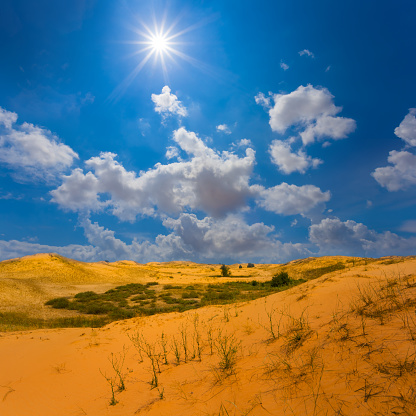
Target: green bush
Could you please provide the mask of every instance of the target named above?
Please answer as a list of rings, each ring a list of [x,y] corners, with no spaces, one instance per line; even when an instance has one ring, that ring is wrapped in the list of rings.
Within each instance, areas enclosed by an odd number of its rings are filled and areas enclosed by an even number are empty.
[[[292,280],[289,277],[288,273],[286,272],[281,272],[279,273],[274,275],[271,280],[271,287],[279,287],[288,285]]]
[[[252,263],[248,263],[247,266],[247,268],[252,268],[256,266]]]
[[[63,297],[58,297],[60,298],[55,298],[48,301],[44,304],[47,305],[51,306],[54,308],[59,309],[63,309],[68,308],[69,304],[70,306],[70,302],[67,298]]]
[[[92,291],[88,291],[84,292],[81,292],[75,295],[74,297],[77,301],[82,302],[88,302],[92,300],[95,300],[99,298],[99,295]]]
[[[227,277],[231,275],[229,268],[229,267],[223,264],[220,269],[221,270],[221,274],[223,277]]]

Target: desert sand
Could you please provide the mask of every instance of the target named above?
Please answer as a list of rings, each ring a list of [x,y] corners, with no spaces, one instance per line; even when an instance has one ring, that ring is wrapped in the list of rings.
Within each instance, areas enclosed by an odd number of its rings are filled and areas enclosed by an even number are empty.
[[[345,269],[328,273],[286,291],[245,303],[206,307],[181,313],[170,313],[118,321],[101,328],[56,329],[4,332],[0,333],[0,416],[113,415],[410,415],[416,414],[416,258],[387,258],[374,261],[338,257],[292,262],[287,265],[258,265],[250,271],[250,278],[267,280],[278,270],[286,270],[294,277],[302,276],[305,271],[341,261],[349,265]],[[0,263],[0,276],[2,309],[32,310],[40,316],[50,312],[43,304],[48,297],[79,292],[87,287],[102,290],[123,282],[154,280],[178,283],[214,280],[212,268],[218,269],[218,265],[199,265],[192,263],[155,263],[144,265],[128,262],[90,264],[76,262],[53,255],[39,255]],[[234,264],[231,268],[235,278],[248,272]]]

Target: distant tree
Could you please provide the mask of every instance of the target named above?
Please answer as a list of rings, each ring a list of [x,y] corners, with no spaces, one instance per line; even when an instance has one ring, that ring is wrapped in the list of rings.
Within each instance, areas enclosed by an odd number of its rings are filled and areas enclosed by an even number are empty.
[[[229,268],[229,267],[223,264],[220,269],[221,270],[221,274],[223,277],[227,277],[231,275]]]
[[[276,274],[272,277],[271,284],[272,287],[277,287],[284,286],[288,285],[291,281],[291,280],[287,272],[283,272],[283,271],[277,274]]]
[[[240,270],[242,267],[242,265],[239,265]]]
[[[247,268],[252,268],[256,266],[252,263],[248,263],[247,266]]]

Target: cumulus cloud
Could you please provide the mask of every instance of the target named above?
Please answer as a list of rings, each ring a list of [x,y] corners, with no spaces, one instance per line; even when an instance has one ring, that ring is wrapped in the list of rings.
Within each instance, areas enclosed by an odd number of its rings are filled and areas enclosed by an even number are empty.
[[[200,220],[193,214],[182,214],[178,219],[166,219],[163,224],[174,231],[176,235],[180,237],[185,247],[191,252],[208,260],[222,258],[233,258],[242,261],[248,258],[266,261],[284,261],[306,255],[310,253],[303,244],[282,243],[272,235],[274,228],[261,223],[247,224],[240,216],[230,215],[218,221],[208,217]]]
[[[187,116],[187,110],[178,99],[176,95],[171,93],[171,89],[167,86],[163,86],[161,94],[152,94],[151,98],[155,105],[155,111],[163,115],[174,114],[184,117]]]
[[[257,203],[260,207],[272,212],[283,215],[293,215],[300,214],[304,215],[318,207],[322,206],[323,211],[323,204],[329,200],[331,195],[329,191],[323,192],[317,187],[313,185],[304,185],[302,186],[290,185],[284,182],[282,184],[266,189],[258,186],[259,196]]]
[[[411,186],[416,184],[416,156],[408,151],[391,151],[389,154],[388,161],[392,166],[381,167],[376,169],[371,174],[380,185],[386,188],[390,191],[404,190]]]
[[[352,119],[335,116],[342,110],[342,107],[336,107],[333,101],[334,97],[326,88],[316,88],[309,84],[306,86],[300,86],[294,91],[288,94],[273,94],[274,106],[269,105],[270,125],[273,131],[284,134],[289,127],[295,127],[302,132],[300,134],[304,145],[312,143],[317,139],[329,138],[335,140],[345,138],[356,128],[356,122]],[[256,98],[256,102],[265,106],[266,98],[261,92]]]
[[[159,163],[152,169],[138,174],[132,171],[128,171],[116,160],[116,155],[112,153],[101,153],[99,157],[94,157],[86,162],[86,167],[90,169],[86,174],[77,169],[64,178],[62,185],[51,192],[54,201],[63,208],[75,211],[94,210],[106,207],[122,220],[134,221],[137,215],[164,215],[179,214],[187,208],[194,210],[201,210],[214,217],[220,217],[245,207],[247,198],[254,195],[249,183],[255,161],[255,151],[248,147],[243,158],[229,152],[219,153],[210,148],[194,133],[181,128],[174,132],[173,138],[177,144],[187,155],[187,160],[163,165]]]
[[[227,127],[229,126],[225,124],[221,124],[216,127],[217,131],[222,132],[226,134],[231,134],[231,131],[229,127]]]
[[[391,165],[389,166],[377,168],[371,174],[378,183],[389,191],[405,190],[411,186],[416,184],[416,155],[406,150],[400,151],[389,151],[388,161]],[[395,135],[400,138],[406,143],[407,147],[411,147],[416,146],[416,108],[410,108],[408,113],[397,128],[394,131]]]
[[[16,113],[8,111],[0,107],[0,124],[4,125],[8,130],[12,129],[12,125],[16,122],[18,117]]]
[[[406,239],[388,231],[383,233],[377,233],[376,231],[368,229],[364,224],[349,220],[344,222],[337,218],[326,218],[318,224],[311,225],[309,229],[309,237],[311,242],[319,247],[321,254],[364,255],[382,256],[387,255],[407,255],[414,254],[414,249],[416,242],[416,237]]]
[[[305,173],[306,170],[311,167],[316,167],[323,162],[319,159],[314,159],[306,155],[307,154],[300,149],[297,153],[292,152],[290,144],[286,142],[278,140],[274,140],[271,144],[269,148],[269,153],[270,153],[272,162],[277,165],[280,171],[286,174],[289,174],[295,172]]]
[[[289,65],[288,65],[282,61],[280,63],[280,67],[285,71],[289,69]]]
[[[403,140],[410,146],[415,147],[416,145],[416,108],[410,108],[408,113],[397,128],[394,131],[395,135]]]
[[[320,140],[328,137],[334,140],[344,139],[345,138],[356,129],[356,123],[353,119],[347,118],[322,115],[318,118],[314,124],[310,124],[304,131],[300,133],[301,138],[304,145],[312,143],[316,140],[314,139]]]
[[[56,189],[51,191],[52,201],[56,203],[66,210],[79,211],[97,211],[101,209],[105,206],[105,203],[99,200],[98,190],[99,188],[99,179],[93,174],[91,172],[83,173],[82,169],[76,168],[69,176],[63,176],[63,184]]]
[[[74,245],[60,246],[46,245],[15,240],[0,240],[0,260],[10,259],[40,253],[56,253],[63,256],[83,261],[88,261],[103,260],[97,255],[98,251],[97,248],[89,245]]]
[[[302,56],[306,55],[312,58],[316,58],[315,57],[314,53],[307,49],[305,49],[303,50],[298,52],[300,56]]]
[[[47,130],[25,122],[20,125],[16,125],[17,118],[17,114],[0,108],[0,124],[4,127],[0,132],[0,161],[10,169],[15,170],[14,177],[19,180],[23,181],[36,179],[40,179],[50,181],[54,179],[58,173],[62,172],[73,164],[73,160],[78,158],[78,155],[68,146],[60,142],[57,136]]]
[[[249,261],[264,262],[282,262],[310,255],[307,245],[280,242],[274,233],[274,229],[262,223],[247,224],[242,217],[233,215],[217,220],[210,217],[199,219],[193,214],[182,213],[177,219],[167,218],[163,221],[163,225],[172,232],[166,235],[158,235],[153,242],[147,241],[141,242],[135,239],[129,244],[117,238],[113,231],[105,228],[85,217],[79,221],[89,244],[85,245],[54,246],[18,241],[0,241],[0,259],[7,259],[42,252],[54,252],[65,256],[84,261],[115,260],[132,260],[143,263],[154,261],[191,260],[212,262],[225,261],[245,262]]]

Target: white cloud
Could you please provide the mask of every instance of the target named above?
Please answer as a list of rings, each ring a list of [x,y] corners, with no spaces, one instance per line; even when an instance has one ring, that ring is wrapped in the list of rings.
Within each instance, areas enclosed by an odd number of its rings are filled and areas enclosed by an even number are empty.
[[[416,146],[416,108],[410,108],[408,113],[397,128],[394,131],[395,135],[405,141],[408,145],[413,147]]]
[[[255,97],[255,102],[260,105],[261,105],[265,108],[271,108],[271,97],[266,97],[264,93],[260,92]]]
[[[335,139],[345,138],[350,133],[355,130],[356,124],[354,120],[335,116],[343,109],[334,105],[333,96],[326,88],[315,88],[311,85],[305,86],[300,86],[294,91],[288,94],[277,94],[273,95],[274,105],[269,111],[271,129],[281,134],[285,133],[289,127],[293,126],[304,130],[300,133],[302,140],[305,145],[314,142],[315,139],[321,139],[325,137]],[[262,103],[261,99],[257,100],[257,96],[255,102]]]
[[[327,66],[327,68],[325,70],[325,72],[329,72],[331,68],[331,65]]]
[[[381,167],[376,169],[371,174],[381,186],[385,187],[390,191],[404,190],[413,185],[416,185],[416,156],[407,151],[391,151],[389,154],[388,161],[392,166]]]
[[[300,214],[304,215],[317,208],[322,207],[321,212],[325,202],[329,201],[330,197],[330,191],[323,192],[317,187],[313,185],[304,185],[302,186],[290,185],[284,182],[283,183],[274,187],[266,189],[258,186],[259,198],[256,203],[261,207],[267,210],[278,214],[287,215],[293,215]]]
[[[245,157],[241,158],[230,152],[218,153],[206,146],[196,134],[181,128],[174,132],[173,139],[188,156],[188,160],[164,165],[159,163],[152,169],[138,175],[132,171],[128,171],[115,159],[116,155],[111,153],[104,153],[87,161],[86,166],[92,171],[85,174],[79,170],[74,170],[71,175],[64,177],[63,184],[52,192],[53,200],[63,208],[78,211],[108,207],[119,219],[134,221],[137,215],[178,214],[187,208],[194,210],[201,210],[216,218],[245,207],[247,198],[252,197],[253,193],[249,183],[255,161],[255,153],[251,148],[247,148]]]
[[[282,61],[280,63],[280,67],[285,71],[289,69],[289,65],[288,65]]]
[[[311,124],[302,132],[300,134],[303,144],[307,145],[314,142],[316,139],[321,140],[328,137],[334,140],[344,139],[345,138],[356,129],[356,124],[355,120],[349,118],[328,116],[323,115],[317,119],[315,124]]]
[[[305,257],[311,254],[305,245],[280,242],[273,233],[273,228],[260,223],[249,225],[239,216],[232,215],[220,220],[215,220],[209,217],[199,220],[194,214],[182,214],[178,219],[166,218],[163,225],[174,232],[166,235],[158,235],[153,243],[147,241],[141,242],[134,240],[128,244],[115,237],[115,233],[85,218],[79,222],[90,245],[50,246],[13,240],[9,241],[0,240],[0,259],[7,259],[36,253],[53,252],[72,258],[84,261],[115,260],[133,260],[143,263],[153,261],[190,260],[216,262],[230,260],[244,262],[252,261],[261,262],[282,262],[301,257]]]
[[[226,134],[231,134],[231,131],[229,127],[225,124],[221,124],[216,127],[217,131],[222,132]]]
[[[0,123],[6,128],[0,135],[0,163],[4,164],[10,169],[15,170],[14,177],[18,180],[26,181],[28,180],[39,179],[50,181],[54,179],[58,173],[62,172],[73,164],[73,160],[78,158],[78,155],[68,146],[59,142],[59,138],[49,131],[26,122],[20,125],[15,125],[17,118],[17,114],[0,108]]]
[[[251,140],[249,139],[243,138],[245,139],[241,139],[238,143],[237,141],[237,146],[240,147],[253,147],[253,144]]]
[[[2,124],[8,129],[12,129],[12,125],[16,122],[18,117],[16,113],[8,111],[0,107],[0,124]]]
[[[178,99],[176,95],[171,94],[171,89],[167,86],[163,86],[161,94],[152,94],[151,97],[152,100],[155,104],[155,111],[159,113],[164,115],[171,114],[175,114],[183,117],[187,116],[187,110]]]
[[[321,221],[321,223],[310,226],[309,231],[310,241],[318,246],[322,255],[334,254],[351,255],[372,255],[376,256],[395,255],[407,255],[414,254],[414,249],[416,242],[416,238],[405,239],[391,232],[378,233],[373,230],[368,229],[364,224],[355,222],[350,220],[343,222],[337,218],[330,219],[328,218]]]
[[[314,53],[308,50],[309,49],[305,49],[303,50],[298,52],[300,56],[306,55],[312,58],[316,58],[315,57]]]
[[[404,221],[404,223],[400,226],[399,230],[402,231],[410,233],[416,234],[416,220],[406,220],[408,221]]]
[[[261,223],[249,225],[239,216],[231,215],[221,220],[214,220],[208,217],[198,220],[194,214],[182,214],[178,219],[168,219],[163,222],[165,226],[174,230],[175,234],[180,237],[187,251],[194,253],[207,260],[226,258],[238,259],[240,261],[248,261],[248,259],[257,259],[261,261],[283,261],[311,254],[303,244],[282,243],[272,235],[274,228]]]
[[[179,150],[177,147],[173,146],[169,146],[166,151],[165,157],[169,160],[171,159],[178,158],[179,156]]]
[[[404,190],[411,186],[416,185],[416,155],[405,150],[401,151],[396,151],[394,150],[389,152],[388,161],[391,165],[389,166],[377,168],[371,174],[380,185],[384,187],[389,191],[393,191]],[[410,108],[408,113],[397,128],[394,131],[395,135],[406,142],[407,147],[416,146],[416,108]]]
[[[81,169],[77,168],[68,176],[63,176],[63,184],[56,189],[51,191],[52,201],[56,203],[66,210],[79,211],[97,211],[102,209],[106,205],[99,200],[98,190],[100,186],[98,178],[89,171],[85,175]]]
[[[306,155],[301,149],[297,153],[293,153],[291,149],[290,144],[279,140],[274,140],[271,144],[269,148],[269,153],[270,153],[272,162],[278,166],[279,170],[286,174],[289,174],[295,172],[305,173],[306,170],[311,167],[316,167],[323,162],[319,159],[314,159]]]
[[[0,240],[0,259],[3,260],[15,258],[38,253],[56,253],[61,255],[67,257],[83,261],[88,261],[103,260],[97,256],[98,252],[97,248],[92,246],[78,245],[56,246],[33,243],[23,241],[13,240],[6,241],[4,240]]]

